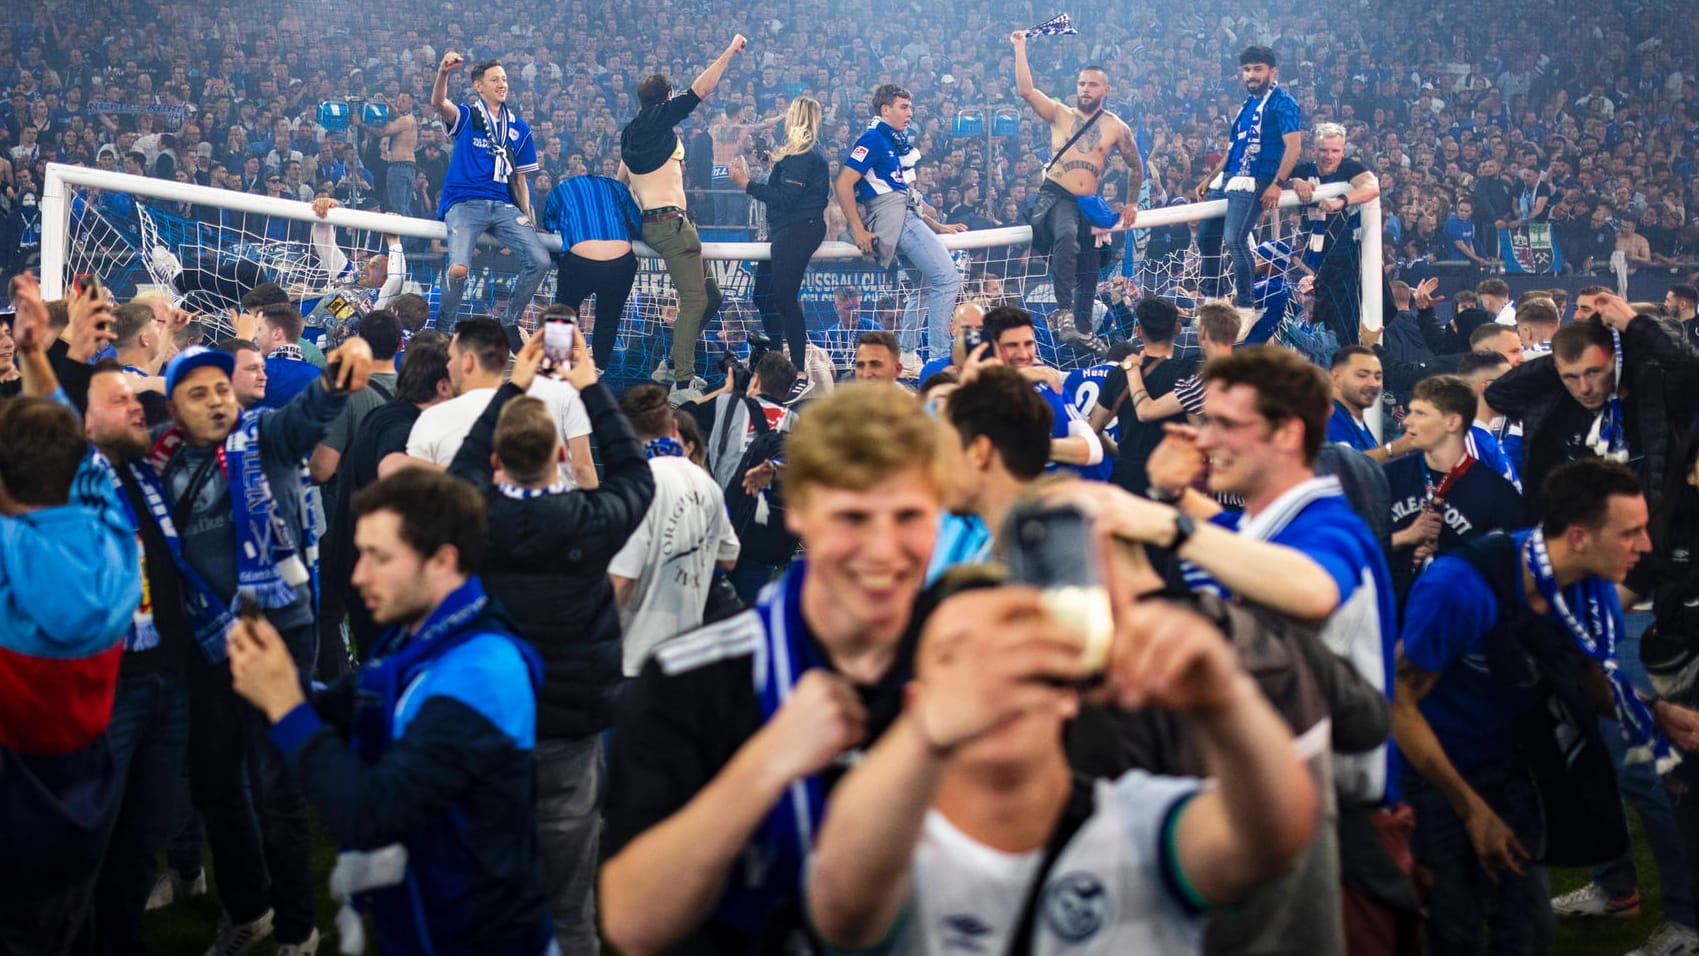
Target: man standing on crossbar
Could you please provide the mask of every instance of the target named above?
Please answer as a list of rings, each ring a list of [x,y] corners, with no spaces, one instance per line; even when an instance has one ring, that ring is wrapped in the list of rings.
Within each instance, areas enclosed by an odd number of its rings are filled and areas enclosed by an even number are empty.
[[[1137,199],[1143,180],[1143,160],[1131,128],[1103,105],[1111,89],[1105,69],[1093,65],[1080,71],[1076,85],[1076,102],[1072,107],[1039,91],[1034,85],[1026,54],[1027,31],[1015,31],[1010,37],[1014,50],[1017,91],[1050,128],[1052,156],[1029,219],[1033,227],[1033,250],[1049,254],[1056,308],[1050,320],[1061,342],[1092,347],[1093,304],[1099,273],[1099,261],[1084,204],[1102,204],[1097,192],[1111,152],[1118,148],[1129,169],[1125,200],[1115,228],[1131,228],[1137,216]]]
[[[643,79],[637,88],[640,111],[620,133],[621,159],[617,179],[628,185],[641,210],[643,241],[662,257],[678,295],[671,363],[672,388],[669,400],[675,407],[701,397],[704,382],[694,381],[696,344],[705,316],[717,310],[720,296],[717,286],[705,273],[700,239],[692,216],[687,212],[683,170],[685,149],[674,129],[717,87],[732,57],[745,48],[746,38],[738,33],[717,59],[699,74],[686,90],[676,96],[669,77],[657,73]]]

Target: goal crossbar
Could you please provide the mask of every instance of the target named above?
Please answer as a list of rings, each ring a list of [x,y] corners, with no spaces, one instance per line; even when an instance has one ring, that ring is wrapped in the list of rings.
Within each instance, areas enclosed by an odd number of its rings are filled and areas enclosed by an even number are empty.
[[[46,169],[42,206],[42,293],[48,300],[63,296],[70,225],[72,189],[86,187],[175,202],[193,203],[305,222],[321,222],[309,203],[53,162]],[[1378,198],[1358,205],[1360,220],[1362,321],[1372,329],[1380,326],[1382,305],[1382,217]],[[441,221],[397,216],[336,207],[322,220],[341,227],[416,238],[446,240],[448,231]],[[1192,222],[1225,215],[1225,199],[1140,210],[1134,230]],[[944,248],[953,251],[1031,244],[1031,228],[1024,225],[940,235]],[[762,261],[771,258],[767,242],[704,242],[704,259]],[[851,242],[827,241],[813,254],[815,260],[852,260],[863,255]],[[1313,199],[1344,197],[1352,190],[1348,182],[1317,187]],[[539,238],[552,254],[560,250],[559,235],[539,232]],[[1280,209],[1302,205],[1293,191],[1285,190],[1280,198]],[[656,253],[640,242],[633,243],[638,256],[657,257]]]

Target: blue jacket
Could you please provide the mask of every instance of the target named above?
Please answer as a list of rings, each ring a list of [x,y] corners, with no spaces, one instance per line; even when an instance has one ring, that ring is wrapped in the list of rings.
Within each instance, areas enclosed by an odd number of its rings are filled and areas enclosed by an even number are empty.
[[[297,707],[274,726],[272,733],[307,795],[346,850],[371,850],[402,843],[409,862],[402,884],[365,893],[361,903],[372,914],[382,952],[535,956],[546,949],[553,932],[544,894],[535,813],[534,751],[537,689],[541,686],[541,664],[474,577],[446,598],[414,634],[393,630],[381,641],[375,658],[310,704]]]
[[[74,479],[68,504],[0,519],[0,745],[22,754],[63,755],[87,747],[104,732],[109,719],[124,638],[142,596],[136,534],[119,512],[106,474],[86,459]]]

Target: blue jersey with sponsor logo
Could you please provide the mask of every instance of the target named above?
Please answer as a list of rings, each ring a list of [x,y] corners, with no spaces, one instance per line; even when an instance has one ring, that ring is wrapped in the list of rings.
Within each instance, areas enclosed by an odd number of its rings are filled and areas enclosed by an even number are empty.
[[[921,153],[906,136],[882,121],[875,120],[854,143],[843,164],[861,175],[854,186],[857,200],[866,200],[896,191],[906,191]]]
[[[438,214],[440,219],[456,204],[473,199],[510,203],[507,178],[496,178],[496,158],[490,142],[490,133],[505,130],[507,147],[511,150],[512,173],[529,173],[540,168],[529,124],[508,109],[503,108],[503,117],[492,116],[493,124],[474,122],[474,106],[459,104],[457,119],[449,131],[454,144],[442,191]]]

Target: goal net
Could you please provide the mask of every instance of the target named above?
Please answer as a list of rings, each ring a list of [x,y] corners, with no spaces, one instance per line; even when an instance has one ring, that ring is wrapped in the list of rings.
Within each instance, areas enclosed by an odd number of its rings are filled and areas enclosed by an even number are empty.
[[[309,312],[309,328],[336,338],[371,300],[386,276],[368,261],[387,249],[386,235],[401,236],[405,247],[404,289],[426,297],[438,328],[450,329],[455,318],[505,311],[516,275],[501,249],[477,250],[459,317],[436,315],[444,271],[442,223],[338,208],[319,221],[309,204],[78,167],[50,165],[43,205],[42,267],[44,294],[57,297],[77,273],[94,272],[122,298],[156,287],[201,316],[213,335],[229,332],[227,310],[259,282],[276,281]],[[811,361],[849,370],[861,332],[885,328],[899,336],[907,375],[949,344],[928,341],[928,286],[902,259],[885,269],[844,242],[827,241],[814,256],[799,296],[808,322]],[[1281,341],[1322,361],[1330,347],[1324,323],[1309,320],[1333,308],[1378,326],[1381,303],[1378,203],[1361,206],[1361,281],[1319,283],[1310,291],[1302,254],[1310,228],[1289,193],[1278,215],[1264,215],[1250,241],[1260,254],[1256,296]],[[1107,237],[1090,328],[1099,347],[1132,336],[1130,303],[1142,295],[1168,296],[1187,314],[1203,301],[1205,269],[1194,239],[1198,224],[1225,211],[1222,202],[1142,209],[1136,229]],[[1032,254],[1029,228],[1020,226],[942,236],[962,285],[959,299],[1021,306],[1033,313],[1041,360],[1067,370],[1100,363],[1101,351],[1064,343],[1047,319],[1058,308],[1045,256]],[[765,334],[782,346],[782,336],[767,332],[754,298],[756,271],[768,254],[765,242],[704,242],[704,260],[720,295],[697,345],[697,373],[717,385],[727,360],[747,360],[752,344]],[[663,263],[639,243],[639,273],[623,315],[598,316],[593,299],[581,304],[581,324],[588,335],[599,320],[618,322],[616,345],[606,374],[617,386],[653,377],[669,355],[678,299]],[[555,275],[550,271],[521,324],[528,332],[541,308],[555,300]],[[1231,271],[1224,258],[1222,294],[1231,295]],[[1341,195],[1347,185],[1318,189],[1317,196]],[[558,252],[559,237],[543,233],[544,245]]]

